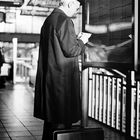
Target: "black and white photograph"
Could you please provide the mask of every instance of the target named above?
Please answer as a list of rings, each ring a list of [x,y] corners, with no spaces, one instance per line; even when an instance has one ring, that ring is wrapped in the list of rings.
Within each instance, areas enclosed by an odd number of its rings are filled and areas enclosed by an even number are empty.
[[[139,14],[140,0],[0,0],[0,140],[140,140],[140,46],[139,21],[140,16]]]

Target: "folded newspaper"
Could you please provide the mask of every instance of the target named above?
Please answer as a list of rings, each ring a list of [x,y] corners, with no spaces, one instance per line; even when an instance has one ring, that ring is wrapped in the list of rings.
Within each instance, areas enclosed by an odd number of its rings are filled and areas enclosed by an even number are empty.
[[[82,40],[84,43],[84,44],[88,42],[88,40],[91,36],[93,34],[85,32],[80,32],[78,36],[78,38]]]

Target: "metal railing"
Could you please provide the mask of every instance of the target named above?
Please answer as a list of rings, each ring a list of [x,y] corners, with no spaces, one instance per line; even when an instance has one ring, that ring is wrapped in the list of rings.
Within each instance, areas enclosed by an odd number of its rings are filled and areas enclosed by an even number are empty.
[[[30,64],[23,61],[17,61],[16,75],[16,79],[21,79],[16,81],[20,81],[24,82],[28,81],[29,76],[29,72],[32,67]]]
[[[87,103],[88,109],[87,113],[89,117],[93,118],[98,121],[117,130],[126,134],[126,139],[132,138],[139,139],[140,139],[140,81],[136,80],[135,77],[135,73],[134,71],[130,71],[128,75],[125,75],[120,72],[115,70],[110,72],[104,69],[98,68],[88,67],[82,71],[82,86],[83,86],[82,90],[83,94],[87,94],[88,95],[88,99]]]

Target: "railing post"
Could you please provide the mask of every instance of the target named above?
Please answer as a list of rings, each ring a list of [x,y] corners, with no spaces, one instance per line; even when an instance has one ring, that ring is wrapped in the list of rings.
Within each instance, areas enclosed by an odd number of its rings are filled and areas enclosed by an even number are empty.
[[[82,75],[81,80],[82,88],[81,92],[82,92],[81,96],[82,102],[82,115],[81,126],[83,127],[87,127],[87,123],[88,111],[88,69],[89,68],[85,69],[82,71]]]

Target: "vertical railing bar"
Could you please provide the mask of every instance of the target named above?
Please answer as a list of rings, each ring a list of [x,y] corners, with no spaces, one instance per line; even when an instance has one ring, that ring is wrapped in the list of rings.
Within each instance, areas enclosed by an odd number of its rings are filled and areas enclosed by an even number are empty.
[[[97,89],[97,83],[96,78],[97,80],[97,75],[95,73],[95,97],[94,95],[95,99],[94,97],[95,101],[94,99],[95,105],[95,119],[97,119],[97,108],[96,110],[97,104],[96,106],[97,102],[96,97],[97,92],[96,87]]]
[[[22,76],[22,63],[21,63],[19,68],[20,74],[21,78]]]
[[[137,90],[136,95],[136,138],[139,139],[139,133],[140,129],[139,131],[139,124],[140,126],[139,121],[139,116],[140,118],[139,112],[139,108],[140,110],[139,105],[140,105],[139,102],[140,88],[140,83],[138,80],[137,82],[137,87],[135,88],[137,88],[136,92]]]
[[[19,65],[17,61],[17,68],[16,75],[19,75],[19,73],[18,69]]]
[[[124,101],[123,107],[124,105],[123,109],[125,109],[121,111],[125,111],[123,113],[122,126],[122,132],[126,132],[125,128],[126,130],[126,112],[125,114],[126,110],[126,83],[124,78],[122,79],[123,81],[122,80],[123,87],[122,88],[123,92],[122,90],[123,94],[124,99],[123,97],[124,100],[123,103]],[[124,125],[124,123],[125,123],[125,124]]]
[[[114,78],[112,78],[112,92],[111,105],[111,126],[114,127],[114,116],[115,114],[114,115],[115,111],[114,113],[115,108],[114,103],[114,99],[115,85]]]
[[[27,67],[25,65],[25,80],[27,80]]]
[[[23,64],[23,78],[25,78],[25,66]]]
[[[131,93],[131,136],[134,136],[134,111],[135,113],[134,106],[134,94],[135,90],[133,86],[135,85],[135,81],[134,76],[135,78],[135,73],[136,72],[132,71],[131,80],[131,86],[132,84]]]
[[[102,121],[102,99],[103,95],[102,97],[103,92],[102,94],[102,87],[103,89],[102,84],[103,84],[102,79],[102,75],[100,75],[100,79],[99,80],[100,82],[99,86],[100,84],[99,88],[100,86],[99,93],[99,121]]]
[[[118,125],[119,119],[119,78],[117,78],[116,85],[116,129],[119,129]]]
[[[102,91],[102,122],[104,122],[104,76],[102,75],[103,84]]]
[[[21,63],[19,68],[20,74],[21,77],[22,75],[22,65]]]
[[[99,121],[99,117],[100,105],[100,75],[98,73],[98,99],[97,97],[98,103],[98,119]]]
[[[102,89],[102,122],[104,122],[104,76],[102,74],[102,86],[103,84]]]
[[[92,86],[94,90],[92,92],[92,116],[94,119],[95,115],[95,98],[94,100],[95,96],[95,74],[92,74]]]
[[[89,71],[89,109],[88,114],[91,118],[92,116],[92,93],[93,89],[92,82],[93,82],[92,75],[92,68],[90,66]]]
[[[121,86],[120,91],[121,89],[120,94],[121,95],[120,98],[121,96],[120,103],[120,130],[123,131],[122,128],[123,130],[122,124],[123,126],[122,122],[123,124],[123,108],[124,100],[123,87],[123,78],[121,78]]]
[[[107,82],[107,125],[110,125],[110,77],[108,75]]]
[[[103,123],[106,123],[106,76],[104,76],[104,86],[103,99]]]
[[[24,67],[22,63],[22,79],[24,76]]]
[[[131,84],[131,78],[132,72],[130,71],[128,71],[126,79],[126,126],[125,139],[128,140],[130,139],[131,129],[131,87],[132,89]]]
[[[95,96],[95,101],[96,99],[95,104],[96,102],[95,109],[95,113],[96,111],[95,115],[95,119],[98,119],[98,92],[99,94],[98,90],[99,92],[98,85],[98,81],[99,83],[98,79],[98,75],[97,74],[95,80],[96,78],[96,86],[95,91],[96,89]]]

